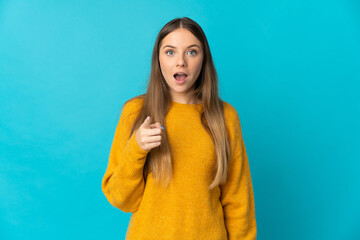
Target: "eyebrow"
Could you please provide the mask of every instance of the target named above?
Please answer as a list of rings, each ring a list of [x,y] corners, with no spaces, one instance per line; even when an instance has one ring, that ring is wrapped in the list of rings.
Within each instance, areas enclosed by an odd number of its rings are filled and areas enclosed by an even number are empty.
[[[199,48],[200,49],[201,49],[198,45],[194,44],[187,47],[188,48],[193,47],[194,46]],[[165,45],[163,48],[167,47],[176,48],[176,47],[169,45]]]

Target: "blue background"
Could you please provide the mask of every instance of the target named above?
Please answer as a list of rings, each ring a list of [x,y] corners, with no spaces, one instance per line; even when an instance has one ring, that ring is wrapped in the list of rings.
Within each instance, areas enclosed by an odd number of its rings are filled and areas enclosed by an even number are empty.
[[[356,0],[272,0],[217,1],[36,1],[15,1],[0,1],[0,239],[124,239],[131,213],[124,213],[110,205],[101,191],[101,181],[107,166],[110,148],[123,103],[128,99],[145,92],[150,69],[152,49],[157,35],[163,25],[173,18],[187,16],[198,22],[207,36],[219,78],[220,97],[234,106],[239,114],[251,169],[255,198],[258,239],[300,240],[311,239],[360,239],[360,151],[359,129],[360,103],[360,2]]]

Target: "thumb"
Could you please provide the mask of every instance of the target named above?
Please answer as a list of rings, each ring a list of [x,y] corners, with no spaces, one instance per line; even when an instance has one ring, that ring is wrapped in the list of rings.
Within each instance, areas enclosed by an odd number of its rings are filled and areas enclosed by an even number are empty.
[[[148,116],[143,123],[142,126],[146,128],[150,128],[151,117],[149,116]]]

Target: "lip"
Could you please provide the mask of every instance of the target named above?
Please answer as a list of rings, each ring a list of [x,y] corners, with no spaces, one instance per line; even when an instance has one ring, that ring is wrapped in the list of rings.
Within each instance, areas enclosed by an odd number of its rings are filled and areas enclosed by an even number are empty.
[[[173,78],[177,84],[181,84],[185,83],[188,79],[189,75],[187,75],[185,79],[180,81],[178,80],[173,76]]]
[[[176,74],[181,74],[179,73],[186,74],[188,77],[189,74],[185,72],[179,71],[180,72],[176,72],[172,75],[174,76]]]

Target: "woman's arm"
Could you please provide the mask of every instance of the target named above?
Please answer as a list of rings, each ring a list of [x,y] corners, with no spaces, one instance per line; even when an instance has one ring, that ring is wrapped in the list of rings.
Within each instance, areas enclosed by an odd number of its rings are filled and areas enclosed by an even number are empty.
[[[253,189],[249,165],[246,150],[241,131],[240,121],[237,112],[233,113],[230,127],[232,130],[230,134],[232,149],[232,158],[229,164],[227,180],[224,184],[220,185],[221,189],[221,202],[223,207],[225,222],[228,234],[228,240],[256,240],[257,230],[255,216],[255,209]]]
[[[142,150],[135,139],[136,129],[129,140],[131,128],[135,120],[136,115],[134,112],[135,108],[134,103],[128,102],[124,107],[116,129],[110,152],[108,166],[102,181],[102,189],[108,201],[115,207],[125,212],[136,212],[142,199],[145,186],[145,183],[143,177],[143,169],[148,151]]]

